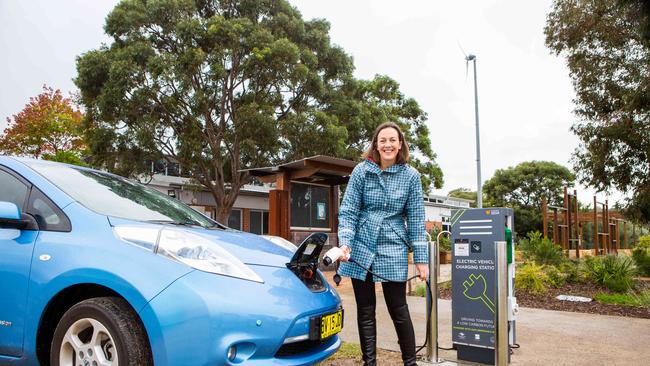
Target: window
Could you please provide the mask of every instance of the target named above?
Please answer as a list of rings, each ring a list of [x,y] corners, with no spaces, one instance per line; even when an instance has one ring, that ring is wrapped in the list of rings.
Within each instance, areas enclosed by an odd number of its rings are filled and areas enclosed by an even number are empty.
[[[29,189],[29,187],[17,178],[5,171],[0,170],[0,187],[3,187],[0,191],[0,201],[10,202],[16,204],[22,213]]]
[[[268,219],[269,219],[268,211],[259,211],[251,210],[249,214],[250,222],[249,220],[250,228],[250,232],[259,235],[264,234],[268,234],[268,227],[269,223]]]
[[[184,224],[199,225],[206,228],[216,228],[217,224],[202,214],[189,207],[178,200],[171,198],[165,194],[140,184],[115,175],[76,167],[61,165],[55,165],[36,161],[29,163],[30,167],[48,179],[75,200],[86,207],[102,215],[140,221],[161,222],[172,222]]]
[[[228,220],[228,227],[238,230],[242,230],[242,210],[240,209],[231,209],[231,211]]]
[[[329,210],[330,206],[329,196],[330,188],[325,186],[302,184],[293,182],[291,192],[291,227],[316,228],[330,228]]]
[[[29,199],[28,207],[26,211],[33,215],[39,226],[39,230],[67,232],[71,231],[71,225],[69,220],[63,212],[48,198],[39,190],[33,186]]]

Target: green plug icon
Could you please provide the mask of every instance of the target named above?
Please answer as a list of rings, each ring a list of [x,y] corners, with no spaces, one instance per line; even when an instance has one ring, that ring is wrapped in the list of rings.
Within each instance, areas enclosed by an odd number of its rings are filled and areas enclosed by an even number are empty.
[[[495,313],[495,306],[491,299],[486,295],[487,288],[487,284],[485,279],[483,275],[479,275],[471,274],[468,280],[464,281],[463,284],[465,290],[463,291],[464,296],[471,300],[481,300],[489,310],[493,313]]]

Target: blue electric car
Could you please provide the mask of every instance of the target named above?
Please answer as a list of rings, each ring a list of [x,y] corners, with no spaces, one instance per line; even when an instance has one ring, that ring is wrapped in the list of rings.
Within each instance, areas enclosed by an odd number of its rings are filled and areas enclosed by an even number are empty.
[[[295,251],[255,235],[228,229],[176,200],[140,184],[105,172],[58,163],[0,156],[0,364],[80,366],[111,365],[310,365],[327,358],[339,349],[343,314],[339,296],[328,284],[316,267],[319,253],[326,238],[325,234],[314,234]]]

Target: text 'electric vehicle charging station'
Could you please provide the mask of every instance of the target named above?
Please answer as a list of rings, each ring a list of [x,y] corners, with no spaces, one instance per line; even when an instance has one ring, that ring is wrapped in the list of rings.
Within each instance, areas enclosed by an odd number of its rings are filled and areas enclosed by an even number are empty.
[[[514,295],[514,249],[512,244],[513,212],[511,208],[475,208],[477,209],[453,210],[451,219],[452,233],[452,340],[457,351],[457,359],[494,365],[495,355],[495,346],[498,342],[497,336],[498,300],[498,289],[502,286],[507,286],[507,305],[508,351],[515,344],[515,316],[518,309]],[[497,284],[497,248],[498,244],[505,244],[507,257],[507,284]]]

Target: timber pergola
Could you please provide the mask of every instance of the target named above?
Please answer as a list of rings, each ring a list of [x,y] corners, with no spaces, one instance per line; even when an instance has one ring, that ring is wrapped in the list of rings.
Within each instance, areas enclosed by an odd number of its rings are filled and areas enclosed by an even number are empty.
[[[241,171],[247,171],[253,176],[266,183],[275,183],[275,188],[269,191],[269,234],[282,237],[295,243],[299,242],[313,232],[318,231],[329,233],[336,233],[338,229],[339,185],[347,183],[349,176],[358,162],[322,155],[318,155],[276,166],[247,169]],[[329,245],[336,245],[336,235],[330,235]]]
[[[592,212],[580,212],[578,208],[577,192],[569,193],[567,187],[564,187],[564,195],[563,206],[555,206],[549,205],[546,197],[542,197],[542,205],[541,209],[543,226],[543,237],[548,239],[549,220],[550,218],[553,236],[552,240],[556,244],[561,245],[563,250],[568,251],[575,249],[575,255],[579,259],[583,235],[583,224],[589,223],[593,224],[593,255],[616,253],[620,249],[629,249],[628,242],[627,227],[628,223],[620,213],[609,209],[608,201],[598,202],[596,196],[593,197],[593,207]],[[632,225],[633,237],[635,237],[636,227]],[[623,228],[621,241],[621,225]]]

